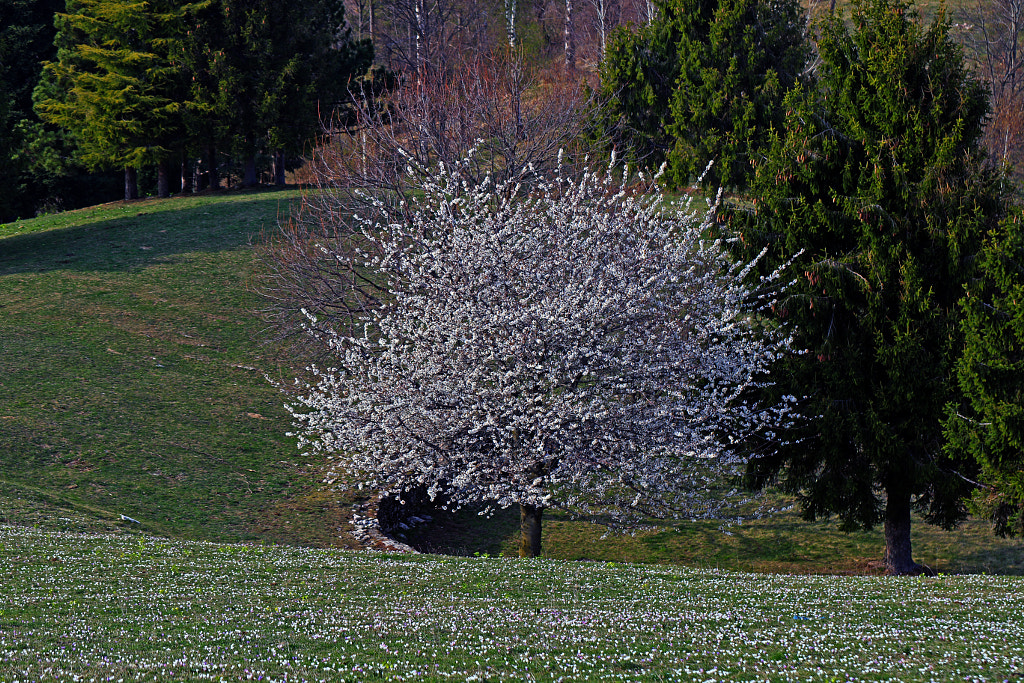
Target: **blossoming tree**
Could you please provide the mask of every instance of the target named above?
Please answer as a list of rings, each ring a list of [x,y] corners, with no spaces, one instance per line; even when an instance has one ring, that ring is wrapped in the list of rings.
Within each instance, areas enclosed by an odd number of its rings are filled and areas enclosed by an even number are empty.
[[[348,264],[351,325],[326,336],[334,368],[315,368],[292,407],[301,446],[330,457],[339,480],[396,494],[420,486],[454,506],[473,503],[520,507],[523,531],[521,555],[539,555],[542,511],[556,508],[625,528],[649,517],[717,517],[738,495],[728,485],[747,463],[735,445],[755,438],[768,445],[778,424],[792,419],[791,398],[772,406],[748,400],[772,361],[789,350],[785,331],[764,327],[758,309],[770,304],[772,284],[751,288],[743,283],[750,266],[730,262],[718,241],[708,238],[715,211],[668,210],[650,181],[614,181],[612,173],[588,172],[574,179],[557,174],[524,187],[470,181],[458,166],[439,169],[427,182],[404,223],[357,216],[362,240],[330,256]]]

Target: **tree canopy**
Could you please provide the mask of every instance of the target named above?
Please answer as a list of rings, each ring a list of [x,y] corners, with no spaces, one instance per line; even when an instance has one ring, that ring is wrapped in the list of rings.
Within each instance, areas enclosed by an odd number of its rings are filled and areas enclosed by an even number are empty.
[[[366,71],[373,58],[369,41],[353,41],[345,27],[343,6],[335,0],[299,0],[287,3],[269,3],[256,0],[221,0],[126,2],[115,0],[68,0],[67,11],[57,15],[57,58],[44,64],[43,78],[37,90],[36,109],[43,119],[71,132],[81,161],[92,168],[125,168],[127,198],[134,195],[134,169],[153,164],[160,166],[159,194],[167,194],[167,163],[181,160],[183,153],[222,146],[242,153],[247,161],[245,183],[255,184],[255,152],[301,152],[306,141],[320,133],[319,125],[347,95],[348,81]],[[278,162],[279,179],[283,183],[283,164]]]
[[[183,136],[181,110],[188,105],[181,100],[183,74],[176,62],[186,27],[184,17],[200,8],[202,3],[154,2],[125,3],[108,0],[69,0],[67,13],[58,14],[57,61],[44,64],[43,95],[37,102],[37,110],[43,119],[67,129],[74,135],[81,160],[92,168],[115,167],[130,169],[166,162],[172,153],[166,142]],[[134,193],[126,188],[128,199]]]
[[[1024,535],[1024,380],[1024,235],[1022,210],[1016,209],[988,234],[978,262],[980,277],[969,283],[967,295],[962,302],[962,329],[965,336],[964,349],[957,365],[957,375],[964,397],[963,404],[950,404],[946,422],[947,448],[955,452],[966,451],[977,459],[981,466],[980,481],[983,486],[977,493],[978,509],[995,523],[995,531],[1001,535]]]
[[[747,253],[769,248],[764,267],[771,268],[803,250],[797,261],[798,286],[774,308],[776,317],[795,323],[798,345],[810,353],[787,359],[776,370],[780,391],[807,393],[806,414],[821,416],[772,456],[751,461],[751,482],[759,486],[775,483],[798,495],[808,518],[838,514],[844,528],[869,527],[884,521],[887,569],[894,574],[922,571],[913,561],[910,542],[910,509],[919,508],[926,520],[949,528],[963,518],[977,464],[963,453],[943,449],[942,422],[946,404],[958,395],[953,372],[961,341],[958,300],[976,270],[973,257],[1003,206],[996,175],[985,170],[980,142],[988,105],[984,87],[968,69],[943,17],[926,27],[903,0],[867,0],[855,4],[849,25],[837,14],[822,21],[818,46],[820,61],[814,81],[787,94],[785,127],[773,133],[766,158],[757,160],[752,207],[735,208],[730,220]]]
[[[614,33],[601,66],[602,90],[610,102],[610,110],[621,138],[632,152],[657,163],[667,159],[669,178],[678,186],[687,186],[711,159],[716,162],[706,179],[710,185],[745,185],[750,174],[750,161],[766,144],[770,127],[781,124],[781,102],[786,91],[796,83],[809,55],[800,3],[790,0],[659,0],[657,18],[639,29],[621,28]]]

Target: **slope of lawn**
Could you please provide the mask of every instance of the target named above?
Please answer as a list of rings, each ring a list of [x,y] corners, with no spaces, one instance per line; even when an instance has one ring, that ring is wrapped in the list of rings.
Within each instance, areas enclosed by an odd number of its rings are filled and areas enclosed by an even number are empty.
[[[260,342],[263,325],[253,313],[260,301],[246,289],[253,265],[253,241],[272,229],[300,194],[295,191],[236,193],[112,204],[0,226],[0,521],[22,515],[39,503],[90,513],[98,519],[180,537],[228,540],[260,538],[325,545],[344,543],[337,531],[342,522],[337,505],[315,490],[313,471],[285,436],[288,423],[281,396],[263,377],[280,373]]]
[[[612,563],[395,555],[348,551],[170,541],[136,534],[96,535],[50,532],[0,525],[0,550],[6,561],[0,588],[0,681],[138,680],[416,681],[734,681],[1004,681],[1024,678],[1024,578],[977,576],[922,578],[794,576]]]

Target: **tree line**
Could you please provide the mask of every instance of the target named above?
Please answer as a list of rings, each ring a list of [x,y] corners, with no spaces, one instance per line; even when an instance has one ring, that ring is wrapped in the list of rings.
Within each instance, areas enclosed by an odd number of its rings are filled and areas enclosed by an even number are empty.
[[[678,185],[709,156],[720,166],[712,181],[738,189],[722,216],[722,235],[732,239],[738,259],[763,254],[757,269],[762,276],[791,263],[793,284],[773,305],[771,319],[794,330],[794,346],[805,351],[779,359],[772,367],[773,384],[759,394],[767,402],[798,395],[805,420],[748,443],[747,486],[774,487],[795,495],[807,519],[837,515],[844,530],[884,526],[887,569],[894,574],[926,571],[911,556],[911,511],[919,511],[927,522],[951,529],[972,511],[992,519],[997,534],[1024,535],[1024,327],[1024,277],[1019,186],[1012,166],[1020,113],[1018,40],[1024,37],[1018,3],[1000,1],[964,5],[953,20],[942,14],[928,21],[904,0],[859,0],[846,12],[827,12],[804,24],[795,2],[687,0],[659,5],[659,19],[640,30],[617,33],[602,64],[602,85],[627,148],[639,157],[663,161]]]
[[[5,109],[0,115],[7,124],[2,139],[7,175],[18,183],[23,199],[4,207],[3,215],[16,215],[50,189],[33,183],[67,171],[70,160],[89,171],[122,169],[125,199],[138,197],[138,169],[156,168],[156,195],[167,196],[173,190],[190,190],[195,181],[214,189],[220,185],[219,165],[225,152],[239,161],[242,184],[257,184],[257,158],[271,158],[274,182],[283,183],[285,170],[320,132],[321,118],[336,108],[368,73],[374,54],[369,39],[354,39],[345,19],[344,6],[334,0],[302,0],[286,3],[244,0],[121,2],[117,0],[5,0],[3,36]]]

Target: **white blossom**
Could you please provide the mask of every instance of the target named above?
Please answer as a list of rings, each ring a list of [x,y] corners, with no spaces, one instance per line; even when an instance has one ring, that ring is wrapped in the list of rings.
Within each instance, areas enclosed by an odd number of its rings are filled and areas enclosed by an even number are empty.
[[[720,514],[731,498],[729,480],[744,469],[746,458],[736,446],[755,434],[768,434],[793,418],[794,399],[768,406],[751,401],[773,360],[790,351],[787,332],[770,326],[760,312],[778,292],[778,274],[754,288],[744,282],[752,264],[733,263],[713,231],[716,201],[704,213],[668,206],[660,194],[615,178],[617,169],[570,178],[559,174],[526,186],[504,186],[487,180],[474,185],[458,166],[438,169],[424,184],[405,223],[359,218],[365,247],[333,254],[386,290],[376,305],[360,311],[357,323],[326,337],[334,367],[309,369],[314,377],[291,407],[301,447],[329,456],[339,481],[395,493],[421,485],[455,505],[477,502],[562,509],[615,524],[635,522],[645,516],[706,517]]]

